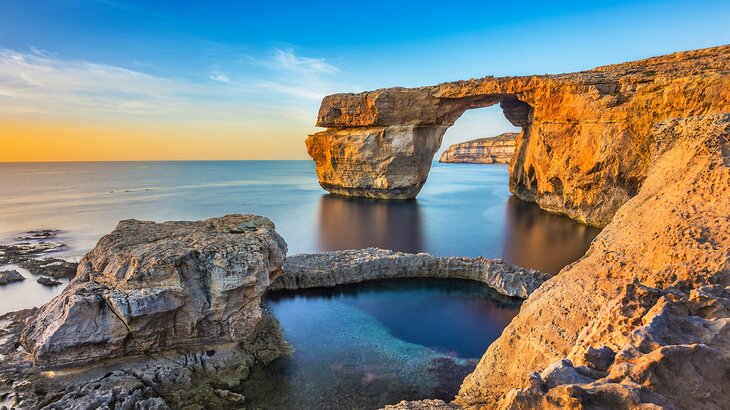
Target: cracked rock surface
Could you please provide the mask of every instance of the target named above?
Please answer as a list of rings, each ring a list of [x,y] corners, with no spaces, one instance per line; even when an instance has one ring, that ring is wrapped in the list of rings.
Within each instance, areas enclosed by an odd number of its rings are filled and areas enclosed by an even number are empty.
[[[280,274],[287,247],[285,242],[275,231],[273,223],[264,217],[252,215],[229,215],[203,221],[158,223],[133,220],[121,221],[115,230],[101,239],[93,250],[81,260],[76,277],[61,294],[39,310],[22,333],[21,342],[38,366],[55,367],[88,363],[96,360],[137,355],[195,346],[236,342],[248,337],[261,317],[260,299],[267,286]]]
[[[288,256],[283,266],[284,273],[271,286],[271,290],[284,289],[291,290],[318,287],[331,287],[344,284],[352,284],[372,280],[399,278],[446,278],[474,280],[485,284],[503,295],[525,299],[546,280],[550,278],[548,274],[533,270],[519,267],[498,259],[458,257],[438,257],[425,253],[413,254],[375,248],[367,248]]]

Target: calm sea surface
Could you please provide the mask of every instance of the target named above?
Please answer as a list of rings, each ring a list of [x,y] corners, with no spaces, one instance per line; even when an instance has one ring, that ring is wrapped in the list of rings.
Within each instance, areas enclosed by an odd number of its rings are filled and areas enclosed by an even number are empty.
[[[598,231],[510,197],[507,168],[503,165],[434,164],[429,179],[416,201],[392,202],[349,199],[328,195],[318,185],[312,161],[203,161],[199,162],[52,163],[0,164],[0,242],[10,242],[21,232],[38,229],[61,229],[58,239],[70,246],[56,257],[78,258],[91,249],[102,234],[111,231],[120,219],[135,218],[145,220],[195,220],[232,213],[253,213],[268,216],[289,245],[289,254],[373,246],[409,252],[502,258],[519,265],[554,273],[583,254]],[[265,303],[281,323],[285,336],[295,348],[295,354],[269,367],[255,370],[254,376],[241,387],[253,408],[375,408],[396,400],[435,397],[451,399],[465,374],[518,311],[518,302],[500,297],[481,284],[457,281],[416,280],[387,282],[269,295]],[[29,280],[0,287],[0,313],[41,305],[60,292],[63,286],[48,289],[37,284],[29,272],[19,269]]]
[[[113,229],[119,220],[130,218],[159,221],[200,219],[232,213],[251,213],[264,215],[272,219],[289,246],[289,254],[374,246],[412,252],[424,251],[439,255],[500,257],[523,266],[554,272],[580,257],[598,231],[562,217],[548,214],[533,204],[523,203],[509,196],[507,167],[503,165],[434,164],[428,180],[416,201],[390,202],[349,199],[328,195],[318,185],[312,161],[201,161],[194,162],[48,163],[0,163],[0,239],[10,240],[22,231],[47,228],[62,229],[61,239],[71,247],[63,256],[81,256],[93,247],[99,237]]]

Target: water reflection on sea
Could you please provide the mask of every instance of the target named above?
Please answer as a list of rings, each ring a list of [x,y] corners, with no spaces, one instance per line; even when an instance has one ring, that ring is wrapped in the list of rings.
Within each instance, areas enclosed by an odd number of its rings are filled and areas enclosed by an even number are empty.
[[[416,201],[385,201],[345,198],[328,194],[319,187],[313,163],[309,161],[195,161],[187,162],[43,163],[0,163],[0,241],[10,241],[23,231],[52,228],[61,230],[58,239],[70,246],[57,256],[78,258],[91,249],[102,235],[112,230],[119,220],[131,218],[146,220],[194,220],[234,213],[262,214],[273,220],[288,244],[290,254],[374,246],[408,252],[427,252],[441,256],[481,256],[505,259],[519,265],[554,273],[583,254],[598,230],[543,211],[533,204],[524,203],[509,195],[507,167],[503,165],[434,164],[427,182]],[[23,300],[7,297],[6,292],[34,292],[35,281],[28,281],[23,285],[0,287],[0,300]],[[0,313],[27,305],[7,302],[0,307]],[[48,294],[39,288],[38,295]]]

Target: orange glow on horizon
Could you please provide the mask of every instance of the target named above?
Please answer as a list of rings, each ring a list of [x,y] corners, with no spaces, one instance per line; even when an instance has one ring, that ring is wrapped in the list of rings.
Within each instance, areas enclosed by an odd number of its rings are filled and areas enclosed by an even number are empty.
[[[222,124],[117,124],[113,123],[91,124],[76,124],[62,121],[44,122],[34,122],[23,120],[0,120],[0,162],[102,161],[149,160],[209,160],[308,159],[303,139],[312,131],[297,125],[249,126]]]

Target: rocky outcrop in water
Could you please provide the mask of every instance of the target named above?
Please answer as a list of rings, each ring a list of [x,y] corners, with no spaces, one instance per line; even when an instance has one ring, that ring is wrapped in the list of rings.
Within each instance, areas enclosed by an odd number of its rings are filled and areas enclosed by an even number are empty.
[[[248,337],[261,317],[260,298],[270,283],[280,274],[287,247],[283,239],[275,232],[273,223],[264,217],[249,215],[231,215],[197,222],[175,222],[157,223],[132,220],[121,221],[113,232],[103,237],[94,249],[81,260],[76,277],[62,293],[42,308],[24,330],[21,341],[37,365],[54,367],[79,364],[116,357],[125,357],[176,349],[238,342]]]
[[[288,257],[283,266],[284,273],[273,283],[270,289],[298,289],[318,287],[332,287],[337,285],[358,283],[366,281],[399,278],[442,278],[474,280],[484,283],[501,294],[513,297],[526,298],[546,280],[551,276],[531,269],[521,268],[497,259],[457,257],[437,257],[426,253],[412,254],[374,248],[337,251],[310,254],[299,254]]]
[[[443,134],[465,110],[499,104],[508,120],[523,129],[517,139],[515,159],[510,166],[510,190],[521,199],[538,203],[543,208],[597,226],[606,226],[621,205],[637,193],[647,175],[654,152],[652,127],[663,120],[730,111],[730,45],[673,54],[639,61],[607,66],[571,74],[474,79],[418,88],[390,88],[355,94],[338,94],[324,97],[316,125],[328,129],[312,135],[306,140],[308,152],[315,162],[320,183],[324,189],[340,195],[395,199],[414,198],[427,178],[433,156],[441,144]]]
[[[442,163],[463,163],[486,164],[508,164],[514,155],[518,133],[504,133],[494,137],[481,138],[451,145],[442,154],[439,160]]]
[[[62,282],[49,277],[43,276],[41,276],[36,280],[39,284],[50,287],[56,286],[62,284]]]
[[[658,125],[650,137],[654,144],[646,179],[637,195],[625,204],[593,243],[585,257],[564,269],[533,293],[501,336],[488,349],[474,373],[466,379],[455,402],[466,408],[635,408],[642,404],[671,408],[725,409],[730,399],[730,283],[730,113],[712,116],[678,119]]]
[[[16,270],[7,270],[5,271],[0,271],[0,285],[5,285],[9,283],[22,281],[26,279]]]
[[[78,264],[67,260],[48,256],[54,253],[68,248],[63,242],[52,242],[47,240],[56,238],[59,232],[56,230],[41,230],[25,232],[16,238],[19,242],[0,245],[0,265],[9,264],[16,264],[21,267],[28,270],[33,274],[38,275],[42,274],[54,278],[71,278],[75,275],[76,269]]]

